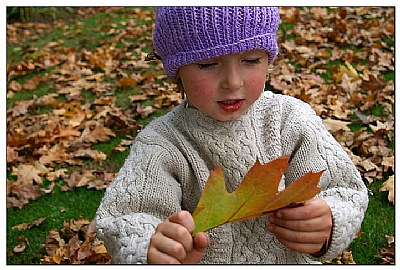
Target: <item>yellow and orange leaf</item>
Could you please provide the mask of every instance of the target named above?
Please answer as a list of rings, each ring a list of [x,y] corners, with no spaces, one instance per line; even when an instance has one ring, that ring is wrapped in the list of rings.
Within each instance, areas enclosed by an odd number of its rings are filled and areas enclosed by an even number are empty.
[[[262,166],[258,159],[245,176],[237,189],[233,192],[229,193],[226,189],[223,170],[219,165],[211,172],[199,202],[193,214],[194,221],[196,226],[193,235],[199,232],[202,232],[229,222],[237,221],[257,217],[290,205],[300,203],[312,198],[319,193],[318,183],[323,171],[315,173],[311,172],[308,173],[298,179],[281,192],[278,192],[278,187],[281,180],[282,176],[288,167],[287,156],[283,156]]]

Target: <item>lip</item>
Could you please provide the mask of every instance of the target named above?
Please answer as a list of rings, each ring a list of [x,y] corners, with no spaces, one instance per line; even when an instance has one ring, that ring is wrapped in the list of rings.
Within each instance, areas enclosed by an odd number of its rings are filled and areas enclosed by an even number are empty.
[[[218,106],[219,104],[220,108],[226,112],[235,112],[239,110],[243,104],[244,103],[244,99],[227,99],[229,100],[218,101]]]

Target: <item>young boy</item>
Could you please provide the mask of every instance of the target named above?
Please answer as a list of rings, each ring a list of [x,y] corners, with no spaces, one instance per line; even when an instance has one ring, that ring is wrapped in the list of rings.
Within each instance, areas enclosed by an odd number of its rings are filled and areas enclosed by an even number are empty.
[[[367,191],[358,172],[345,152],[324,127],[321,120],[308,105],[297,99],[264,91],[264,86],[269,66],[278,53],[276,34],[279,24],[279,10],[272,7],[159,7],[157,13],[153,40],[156,51],[162,59],[167,75],[183,88],[187,98],[183,103],[164,116],[152,121],[136,138],[130,154],[115,180],[107,190],[98,210],[96,219],[98,236],[104,241],[108,251],[116,263],[235,263],[279,264],[316,263],[333,258],[348,246],[360,228],[368,203]],[[270,215],[226,224],[192,237],[194,222],[191,215],[199,200],[211,170],[219,163],[224,171],[228,191],[234,191],[257,158],[264,164],[283,155],[289,155],[289,167],[281,181],[281,189],[309,171],[324,171],[319,184],[321,192],[302,206],[282,209]]]

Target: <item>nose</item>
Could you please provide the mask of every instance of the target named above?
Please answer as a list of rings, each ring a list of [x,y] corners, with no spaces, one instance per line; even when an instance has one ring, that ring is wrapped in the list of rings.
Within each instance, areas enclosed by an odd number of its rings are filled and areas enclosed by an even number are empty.
[[[236,63],[225,63],[223,70],[222,68],[221,81],[221,86],[223,89],[234,90],[240,89],[243,85],[242,74],[241,74],[239,65]]]

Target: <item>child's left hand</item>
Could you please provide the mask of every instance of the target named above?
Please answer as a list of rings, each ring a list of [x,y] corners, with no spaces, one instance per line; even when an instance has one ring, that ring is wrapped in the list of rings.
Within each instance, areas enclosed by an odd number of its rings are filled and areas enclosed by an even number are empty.
[[[282,244],[295,251],[303,253],[312,254],[319,252],[330,236],[332,225],[332,219],[330,207],[324,200],[317,198],[313,198],[301,206],[292,208],[284,208],[268,215],[270,222],[267,226],[268,230],[273,233]]]

